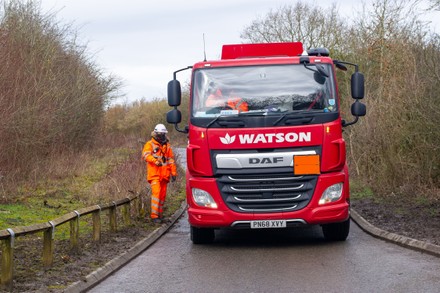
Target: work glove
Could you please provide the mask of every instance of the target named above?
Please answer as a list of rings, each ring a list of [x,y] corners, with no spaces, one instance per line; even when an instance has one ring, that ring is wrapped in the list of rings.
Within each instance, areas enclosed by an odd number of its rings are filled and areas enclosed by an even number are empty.
[[[171,176],[171,180],[173,183],[176,179],[176,176]]]
[[[162,163],[158,160],[156,160],[155,163],[156,166],[162,166]]]

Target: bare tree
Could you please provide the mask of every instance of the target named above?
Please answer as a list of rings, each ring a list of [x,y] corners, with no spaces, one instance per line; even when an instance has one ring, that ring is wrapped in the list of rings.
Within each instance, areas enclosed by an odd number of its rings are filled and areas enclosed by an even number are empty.
[[[344,21],[339,18],[337,9],[335,4],[332,4],[331,8],[326,10],[317,6],[313,6],[303,2],[297,2],[294,6],[288,5],[275,10],[271,10],[265,17],[254,20],[250,25],[245,28],[241,34],[241,38],[251,43],[270,42],[288,42],[301,41],[306,48],[317,47],[327,47],[336,50],[342,42],[343,35],[346,28]]]
[[[437,154],[440,133],[434,125],[438,124],[439,105],[431,102],[439,96],[438,64],[438,38],[433,37],[419,17],[424,10],[418,6],[421,1],[377,0],[356,20],[351,30],[351,36],[345,39],[350,40],[354,55],[365,70],[366,81],[368,116],[361,122],[362,127],[352,128],[347,131],[349,143],[350,162],[357,162],[364,178],[368,178],[377,191],[398,193],[404,191],[409,193],[424,188],[438,188],[440,182],[437,167],[440,163],[440,158]]]
[[[431,9],[435,10],[440,11],[440,0],[429,0],[429,1],[431,5],[429,9]]]
[[[20,173],[30,172],[33,165],[55,153],[70,150],[77,151],[92,146],[101,130],[104,108],[119,86],[118,80],[112,76],[108,76],[94,63],[85,46],[78,44],[75,33],[70,26],[59,25],[54,15],[42,13],[39,5],[31,1],[0,1],[0,5],[5,5],[0,18],[0,148],[0,170],[8,170],[21,169]]]

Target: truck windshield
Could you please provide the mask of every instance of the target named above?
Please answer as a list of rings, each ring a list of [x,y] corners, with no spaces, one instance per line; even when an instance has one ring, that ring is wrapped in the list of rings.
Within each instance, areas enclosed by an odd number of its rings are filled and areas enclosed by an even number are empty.
[[[291,64],[287,65],[274,65],[235,67],[206,68],[196,70],[194,74],[191,113],[193,117],[213,117],[231,115],[276,115],[300,112],[337,112],[337,107],[333,78],[331,67],[326,64],[322,64],[328,73],[329,77],[325,77],[318,72],[313,64],[309,64],[307,68],[301,64]]]

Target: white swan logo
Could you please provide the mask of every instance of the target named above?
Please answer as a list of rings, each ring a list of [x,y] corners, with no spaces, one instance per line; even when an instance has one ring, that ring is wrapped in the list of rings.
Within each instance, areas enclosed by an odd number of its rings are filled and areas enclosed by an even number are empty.
[[[220,137],[221,142],[224,144],[231,144],[235,141],[236,137],[235,135],[231,136],[228,134],[226,134],[225,137]]]

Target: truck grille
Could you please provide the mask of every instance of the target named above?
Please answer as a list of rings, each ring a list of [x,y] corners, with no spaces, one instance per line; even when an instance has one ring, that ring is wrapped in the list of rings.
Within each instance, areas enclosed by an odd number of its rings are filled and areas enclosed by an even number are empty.
[[[295,176],[292,174],[284,174],[252,175],[223,175],[217,181],[224,201],[230,209],[241,213],[287,212],[299,210],[305,207],[310,201],[312,197],[316,183],[317,176]]]

